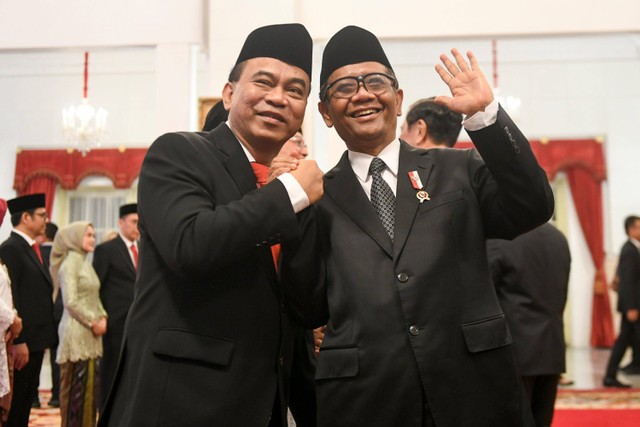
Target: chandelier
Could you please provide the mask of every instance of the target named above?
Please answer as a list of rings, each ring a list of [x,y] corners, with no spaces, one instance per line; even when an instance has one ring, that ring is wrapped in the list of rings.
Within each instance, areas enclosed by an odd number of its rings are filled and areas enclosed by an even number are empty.
[[[66,139],[75,145],[77,149],[84,156],[93,148],[99,147],[106,133],[106,126],[108,114],[107,110],[103,108],[95,108],[89,103],[88,96],[88,60],[89,52],[84,52],[84,77],[83,96],[81,104],[62,109],[62,127]]]
[[[493,38],[492,43],[493,76],[493,91],[495,97],[503,108],[510,114],[513,120],[517,122],[519,118],[521,102],[520,98],[510,95],[501,94],[498,83],[497,47],[497,42]]]

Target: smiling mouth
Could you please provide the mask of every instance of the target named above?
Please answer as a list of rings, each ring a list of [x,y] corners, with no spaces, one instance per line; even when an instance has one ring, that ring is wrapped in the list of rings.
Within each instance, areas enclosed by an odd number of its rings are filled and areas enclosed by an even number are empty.
[[[362,110],[355,112],[351,114],[351,117],[356,118],[368,116],[374,114],[375,114],[381,111],[381,109],[373,108],[369,108],[371,109]]]
[[[273,113],[267,112],[266,112],[259,113],[260,116],[270,118],[281,122],[285,122],[284,118],[280,115]]]

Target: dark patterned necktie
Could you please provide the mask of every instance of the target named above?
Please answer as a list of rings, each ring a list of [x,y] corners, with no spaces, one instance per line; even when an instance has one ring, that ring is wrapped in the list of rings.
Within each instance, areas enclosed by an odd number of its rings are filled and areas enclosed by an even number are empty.
[[[384,161],[376,157],[371,162],[369,170],[372,177],[371,196],[371,202],[375,209],[385,229],[393,242],[394,239],[394,228],[396,200],[392,191],[386,181],[382,178],[381,174],[385,167]]]

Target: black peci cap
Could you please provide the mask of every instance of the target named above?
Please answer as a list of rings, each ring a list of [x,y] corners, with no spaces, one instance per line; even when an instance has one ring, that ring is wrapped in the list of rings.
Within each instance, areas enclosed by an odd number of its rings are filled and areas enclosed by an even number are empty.
[[[44,208],[46,199],[44,193],[36,193],[15,198],[7,201],[8,209],[11,215],[17,214],[25,211],[32,210],[39,208]]]
[[[206,116],[202,131],[210,131],[216,128],[220,124],[226,122],[228,118],[228,111],[225,110],[223,101],[219,101],[210,109]]]
[[[125,216],[130,214],[137,213],[137,203],[129,203],[131,204],[127,204],[120,206],[119,211],[119,217],[121,218]]]
[[[324,85],[329,77],[335,70],[344,66],[364,62],[374,61],[382,64],[391,69],[391,65],[377,37],[372,33],[362,28],[355,26],[347,26],[336,33],[328,42],[323,52],[322,67],[320,77],[320,87]]]
[[[242,62],[253,58],[264,57],[274,58],[299,68],[306,72],[310,80],[312,71],[312,55],[313,43],[311,37],[305,27],[301,24],[296,23],[265,26],[256,29],[249,34],[236,61],[236,65]]]

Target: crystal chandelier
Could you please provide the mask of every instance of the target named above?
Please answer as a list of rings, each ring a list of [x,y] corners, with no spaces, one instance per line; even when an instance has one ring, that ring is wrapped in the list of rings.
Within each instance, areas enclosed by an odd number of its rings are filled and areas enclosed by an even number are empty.
[[[85,51],[84,70],[84,79],[83,96],[81,104],[63,109],[62,114],[62,125],[64,134],[67,140],[75,145],[78,150],[84,156],[93,148],[99,147],[106,133],[106,126],[108,114],[107,110],[103,108],[95,108],[89,103],[88,96],[88,59],[89,53]]]
[[[510,95],[501,94],[498,84],[498,76],[497,53],[497,43],[495,39],[492,42],[493,75],[493,91],[495,97],[503,108],[507,111],[514,121],[518,121],[519,119],[521,102],[520,98]]]

